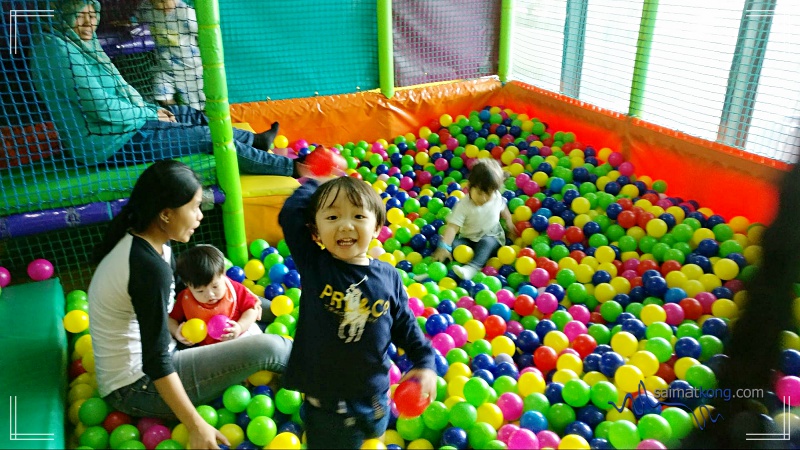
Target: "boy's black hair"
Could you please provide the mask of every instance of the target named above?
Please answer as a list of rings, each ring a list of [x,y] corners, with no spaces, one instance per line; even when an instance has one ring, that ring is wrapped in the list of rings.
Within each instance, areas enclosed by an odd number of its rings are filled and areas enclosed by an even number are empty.
[[[212,245],[200,244],[181,253],[177,259],[176,270],[181,279],[187,286],[194,287],[199,287],[209,285],[215,277],[224,274],[225,268],[225,259],[223,253],[218,249]]]
[[[352,177],[344,176],[328,181],[320,186],[311,197],[309,207],[307,211],[306,222],[313,234],[317,234],[316,217],[317,211],[333,203],[343,191],[348,200],[355,206],[362,207],[373,213],[376,218],[376,225],[379,229],[385,222],[386,218],[385,207],[382,200],[375,190],[363,181]]]
[[[483,158],[476,161],[470,170],[468,180],[470,188],[477,188],[485,192],[490,193],[499,190],[503,186],[504,180],[504,175],[501,167],[496,160],[489,158]]]

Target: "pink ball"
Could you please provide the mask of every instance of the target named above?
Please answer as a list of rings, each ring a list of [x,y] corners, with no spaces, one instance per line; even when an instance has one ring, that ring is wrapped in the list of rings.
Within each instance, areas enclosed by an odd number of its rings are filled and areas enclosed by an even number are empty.
[[[414,186],[414,180],[407,176],[405,176],[400,179],[400,186],[402,189],[407,191],[411,190]]]
[[[506,289],[500,289],[496,294],[497,301],[506,305],[512,308],[516,299],[515,298],[514,294],[510,291]]]
[[[725,287],[731,290],[734,294],[744,289],[744,282],[740,280],[734,279],[728,281],[724,283],[724,287]]]
[[[507,392],[500,395],[496,402],[496,404],[500,409],[506,421],[515,421],[519,419],[523,412],[523,399],[518,395],[511,392]]]
[[[608,158],[608,162],[612,167],[617,168],[621,164],[624,162],[624,157],[621,153],[617,152],[612,152],[609,156]]]
[[[143,436],[147,430],[149,430],[152,426],[157,425],[163,425],[163,420],[156,418],[144,417],[139,420],[136,425],[140,433],[140,436]]]
[[[431,181],[433,176],[434,175],[427,171],[420,171],[417,176],[417,185],[421,187],[430,184]]]
[[[531,196],[539,192],[540,191],[540,187],[537,182],[531,180],[531,181],[527,182],[522,188],[524,193],[529,196]]]
[[[706,312],[710,312],[713,304],[717,299],[716,296],[711,293],[707,292],[699,292],[694,298],[701,304],[704,313]]]
[[[531,181],[531,179],[529,175],[525,173],[520,173],[515,179],[515,183],[518,188],[523,188],[527,183]]]
[[[443,332],[435,335],[431,340],[431,344],[434,349],[438,350],[441,355],[445,355],[452,349],[456,346],[453,338],[447,332]]]
[[[800,402],[800,378],[796,376],[784,376],[777,381],[775,391],[778,399],[791,406],[797,406]]]
[[[456,304],[457,307],[460,308],[468,309],[475,305],[475,300],[468,296],[464,296],[460,298]]]
[[[398,366],[397,366],[393,363],[392,363],[389,370],[389,374],[390,384],[397,384],[400,380],[402,376],[402,374]]]
[[[428,149],[429,147],[429,143],[426,139],[420,138],[416,140],[416,147],[418,151],[423,151]]]
[[[535,302],[537,308],[544,314],[549,314],[553,312],[557,309],[558,305],[558,301],[556,297],[552,294],[548,292],[543,292],[536,297]]]
[[[511,320],[507,322],[507,327],[506,331],[511,333],[516,336],[518,336],[524,329],[523,325],[519,322],[517,321]]]
[[[483,322],[488,316],[488,310],[484,307],[480,305],[475,305],[468,309],[472,314],[474,319]]]
[[[399,173],[400,173],[400,168],[396,167],[397,166],[393,166],[389,168],[388,173],[389,176],[393,176]],[[413,183],[413,180],[412,181]]]
[[[459,348],[466,344],[468,338],[468,334],[466,330],[462,325],[454,324],[449,326],[445,331],[453,340],[455,347]]]
[[[224,329],[228,327],[228,317],[223,314],[219,314],[214,316],[208,321],[207,326],[207,332],[209,336],[216,340],[220,340],[222,335],[225,334]]]
[[[656,206],[658,206],[664,209],[666,209],[672,206],[674,206],[672,202],[670,200],[666,199],[661,199],[656,202]]]
[[[498,270],[491,266],[487,266],[482,269],[482,273],[488,276],[495,276],[498,274]]]
[[[623,162],[619,165],[618,170],[620,173],[622,175],[630,177],[634,173],[635,169],[634,165],[631,163],[626,161],[624,162]]]
[[[0,267],[0,288],[3,288],[9,285],[11,280],[11,275],[9,271],[4,267]]]
[[[591,319],[591,313],[587,307],[583,305],[572,305],[568,310],[573,319],[580,322],[584,324],[588,324]]]
[[[637,277],[638,273],[634,270],[628,269],[629,270],[625,270],[619,275],[622,277],[630,281]]]
[[[51,262],[45,259],[34,259],[27,267],[27,272],[30,278],[35,281],[40,281],[45,280],[49,278],[53,275],[54,271],[53,266]]]
[[[374,153],[381,151],[385,148],[383,146],[379,141],[378,143],[377,141],[373,143],[371,147],[371,151]]]
[[[447,159],[443,158],[439,158],[434,162],[434,166],[436,170],[443,171],[448,169],[449,167],[449,163]]]
[[[295,141],[292,145],[292,147],[297,151],[298,151],[303,148],[308,148],[309,146],[308,142],[303,139],[302,139]]]
[[[557,448],[560,442],[560,438],[555,432],[548,430],[544,430],[539,432],[536,436],[539,440],[540,448],[544,447]]]
[[[571,343],[579,335],[587,333],[587,327],[581,322],[574,320],[567,323],[564,327],[564,333],[568,338]]]
[[[150,427],[142,436],[142,442],[146,448],[150,450],[154,449],[159,443],[165,440],[170,438],[171,434],[170,429],[163,425],[157,424]]]
[[[457,139],[453,137],[449,137],[445,142],[445,144],[449,150],[453,150],[457,148],[459,145],[459,143]]]
[[[378,235],[378,239],[381,243],[385,242],[388,238],[392,237],[393,233],[389,227],[385,226],[383,226],[380,231]]]
[[[563,238],[565,230],[564,226],[558,223],[551,223],[547,228],[547,234],[550,239],[555,240],[560,240]]]
[[[667,303],[662,306],[666,314],[666,323],[670,325],[677,325],[681,324],[685,317],[684,310],[678,304],[674,303]]]
[[[508,439],[507,445],[509,450],[516,450],[539,449],[541,443],[536,434],[535,434],[530,430],[521,428],[513,433],[511,435]],[[557,446],[549,446],[555,448]]]
[[[623,270],[636,270],[640,262],[638,258],[632,258],[623,262]]]
[[[549,284],[550,278],[549,272],[547,270],[540,268],[535,268],[529,276],[530,281],[533,286],[538,288],[545,287]]]
[[[653,439],[645,439],[638,444],[636,448],[638,450],[666,450],[667,448],[666,446],[657,440]]]
[[[511,164],[512,164],[516,163],[524,166],[525,164],[525,163],[522,159],[518,158],[514,158],[516,159],[513,159]]]
[[[552,151],[551,147],[547,146],[544,146],[539,149],[539,154],[540,156],[545,157],[552,155]]]
[[[497,439],[507,444],[507,442],[511,435],[516,431],[520,429],[520,427],[516,425],[512,424],[505,424],[498,430],[497,435]]]
[[[413,297],[409,297],[408,302],[409,306],[412,312],[417,317],[421,316],[423,312],[425,307],[423,302],[419,298]]]

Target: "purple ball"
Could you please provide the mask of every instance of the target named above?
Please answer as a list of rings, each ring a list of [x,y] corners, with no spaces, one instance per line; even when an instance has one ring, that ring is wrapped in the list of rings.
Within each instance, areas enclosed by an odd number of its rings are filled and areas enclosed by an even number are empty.
[[[0,267],[0,288],[3,288],[9,285],[11,280],[11,275],[9,271],[4,267]]]
[[[216,340],[220,340],[222,335],[225,334],[224,329],[228,327],[228,317],[223,314],[218,314],[209,319],[207,326],[207,331],[209,336]]]
[[[27,268],[27,272],[30,278],[35,281],[40,281],[45,280],[51,277],[54,272],[54,268],[51,262],[45,259],[36,259],[29,264]]]

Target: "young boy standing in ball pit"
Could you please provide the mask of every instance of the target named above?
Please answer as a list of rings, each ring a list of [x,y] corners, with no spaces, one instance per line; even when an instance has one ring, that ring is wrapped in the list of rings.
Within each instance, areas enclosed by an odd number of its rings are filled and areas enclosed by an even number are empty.
[[[303,283],[301,305],[292,352],[284,380],[287,386],[306,393],[306,424],[308,448],[360,448],[364,440],[381,436],[387,428],[390,413],[388,391],[390,362],[387,352],[391,341],[402,347],[414,365],[403,378],[415,378],[421,385],[423,394],[432,399],[436,397],[435,353],[420,329],[408,305],[403,283],[395,268],[384,262],[368,258],[366,254],[370,243],[377,235],[385,221],[385,208],[378,194],[365,182],[351,177],[339,177],[320,185],[318,179],[311,178],[286,201],[278,218]]]
[[[198,318],[207,323],[216,315],[226,315],[229,319],[223,333],[218,340],[209,335],[199,344],[204,345],[262,333],[256,322],[261,319],[262,304],[260,300],[243,285],[225,276],[225,259],[221,251],[210,245],[198,245],[178,255],[176,272],[187,287],[177,295],[175,304],[169,315],[168,327],[175,339],[187,346],[195,345],[183,336],[182,329],[187,320]]]
[[[438,247],[432,256],[435,261],[451,260],[453,249],[461,245],[466,245],[474,250],[474,258],[467,264],[453,267],[453,271],[463,280],[470,280],[484,265],[488,260],[505,242],[506,232],[512,239],[516,237],[516,229],[513,223],[511,214],[500,191],[505,178],[502,169],[496,160],[487,158],[478,160],[472,167],[468,178],[469,186],[468,196],[458,202],[447,219],[447,226],[444,233],[438,243]],[[508,231],[504,232],[498,218],[505,220]]]

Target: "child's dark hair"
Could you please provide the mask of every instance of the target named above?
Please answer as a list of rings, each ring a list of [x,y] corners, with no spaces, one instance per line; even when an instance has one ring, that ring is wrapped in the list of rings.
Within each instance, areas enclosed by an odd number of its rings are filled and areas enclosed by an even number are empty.
[[[503,186],[504,180],[504,175],[501,167],[496,160],[489,158],[483,158],[476,161],[470,170],[468,180],[470,188],[476,188],[482,191],[489,193],[499,190]]]
[[[214,278],[223,274],[225,270],[225,261],[223,253],[218,249],[211,245],[201,244],[181,253],[177,258],[176,271],[180,278],[188,286],[197,287],[205,286],[211,283]]]
[[[174,160],[162,160],[154,163],[141,173],[135,184],[128,202],[111,222],[106,232],[103,242],[94,249],[94,262],[99,263],[116,245],[129,229],[137,234],[145,231],[164,209],[178,208],[191,201],[202,186],[199,176],[189,167],[185,164]]]
[[[316,234],[316,215],[317,211],[331,204],[343,193],[352,204],[359,207],[362,207],[375,214],[377,227],[381,227],[385,223],[386,217],[385,207],[381,198],[368,184],[361,180],[351,177],[344,176],[331,180],[321,185],[310,198],[310,203],[307,213],[306,222],[311,229],[312,233]]]

